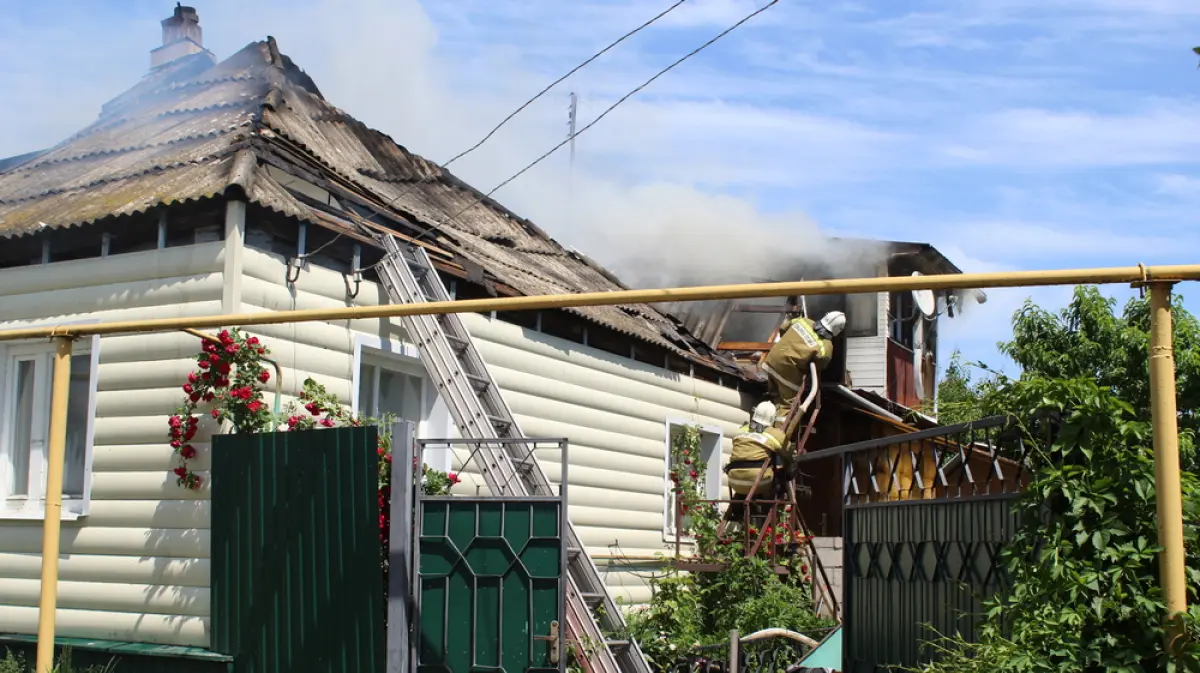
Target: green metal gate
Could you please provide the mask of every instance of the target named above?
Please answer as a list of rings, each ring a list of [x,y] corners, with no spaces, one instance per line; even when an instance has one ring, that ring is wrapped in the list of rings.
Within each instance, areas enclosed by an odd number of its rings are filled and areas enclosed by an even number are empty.
[[[519,673],[560,672],[565,670],[565,550],[566,440],[521,440],[522,447],[559,448],[561,472],[559,495],[547,497],[497,497],[431,496],[418,491],[416,507],[416,589],[413,633],[417,673]],[[429,450],[439,448],[465,458],[461,461],[465,466],[487,445],[516,443],[506,440],[423,440],[418,442],[418,456],[427,457]],[[483,480],[470,474],[467,466],[462,488]]]
[[[984,601],[1007,582],[1000,554],[1017,526],[1011,506],[1031,477],[1028,450],[1022,435],[1008,417],[991,417],[972,422],[860,442],[804,455],[800,462],[832,458],[842,460],[844,505],[843,672],[852,673],[909,670],[937,656],[928,644],[937,637],[929,627],[944,635],[959,633],[971,640],[977,637]]]

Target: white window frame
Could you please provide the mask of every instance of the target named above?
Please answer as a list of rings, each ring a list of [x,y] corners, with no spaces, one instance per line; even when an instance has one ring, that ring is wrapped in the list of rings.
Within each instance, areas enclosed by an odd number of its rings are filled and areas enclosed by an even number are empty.
[[[423,364],[418,349],[412,344],[392,339],[384,339],[376,336],[359,334],[355,336],[351,388],[351,409],[356,415],[359,411],[359,389],[363,363],[370,364],[421,377],[421,400],[422,416],[416,427],[417,438],[450,438],[454,436],[454,426],[447,407],[436,391]],[[442,471],[449,471],[452,463],[451,451],[444,449],[430,452],[425,461],[431,466]]]
[[[709,500],[721,500],[722,477],[722,469],[724,461],[724,434],[720,427],[679,418],[668,418],[665,423],[664,441],[663,538],[665,542],[674,542],[678,537],[675,530],[675,498],[673,484],[670,478],[671,460],[672,428],[690,426],[697,426],[701,433],[701,456],[706,464],[705,496]],[[692,536],[684,535],[682,540],[690,540]]]
[[[44,519],[45,503],[46,464],[48,445],[50,402],[55,345],[44,341],[0,342],[0,458],[0,519]],[[39,393],[34,412],[35,423],[46,427],[47,436],[40,453],[31,451],[30,460],[30,492],[27,498],[19,500],[7,493],[10,475],[13,424],[9,419],[12,412],[10,394],[15,384],[15,360],[26,356],[36,358],[39,363],[35,388]],[[94,435],[99,372],[100,338],[95,335],[75,341],[71,356],[89,355],[89,380],[84,444],[83,487],[82,497],[63,496],[62,520],[74,520],[89,515],[93,477]],[[70,324],[86,324],[98,322],[97,320],[86,320]],[[23,325],[19,328],[44,326],[40,325]]]

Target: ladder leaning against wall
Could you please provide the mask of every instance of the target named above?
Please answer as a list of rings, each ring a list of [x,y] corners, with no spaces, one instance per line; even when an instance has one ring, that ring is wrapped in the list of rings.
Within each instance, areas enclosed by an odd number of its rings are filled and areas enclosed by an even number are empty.
[[[401,320],[410,338],[416,342],[421,358],[463,437],[480,438],[524,438],[458,314],[404,316]],[[567,563],[567,635],[581,653],[585,669],[597,673],[652,673],[636,641],[610,639],[605,633],[625,633],[624,619],[569,520],[566,527]],[[375,234],[385,249],[385,257],[375,268],[392,303],[450,301],[450,297],[423,247],[402,247],[390,234]],[[518,445],[499,445],[480,451],[482,478],[495,495],[552,495],[552,486],[537,461],[525,459],[533,454]]]

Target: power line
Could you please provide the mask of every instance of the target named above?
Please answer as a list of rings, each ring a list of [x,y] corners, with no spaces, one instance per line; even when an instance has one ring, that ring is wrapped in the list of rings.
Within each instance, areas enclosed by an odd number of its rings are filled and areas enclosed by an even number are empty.
[[[616,40],[551,83],[507,116],[481,139],[472,146],[438,166],[442,171],[456,161],[479,148],[513,118],[556,86],[621,43],[659,20],[686,2],[688,0],[677,0],[672,5],[639,26],[626,33]],[[423,176],[414,181],[413,185],[389,201],[385,206],[391,208],[395,203],[415,190],[430,179]]]
[[[650,78],[620,98],[589,123],[562,141],[480,197],[458,211],[441,224],[445,225],[454,221],[468,210],[476,206],[502,188],[512,182],[569,143],[596,124],[621,104],[648,86],[660,77],[708,47],[753,18],[778,3],[781,0],[773,0],[744,17],[736,23],[658,72]],[[418,234],[414,240],[419,240],[436,227],[431,225]]]
[[[442,165],[442,169],[478,148],[493,136],[497,131],[518,114],[540,98],[551,89],[619,44],[657,21],[688,0],[677,0],[676,2],[649,20],[627,33],[550,84],[507,116],[481,139],[476,144],[447,161]]]

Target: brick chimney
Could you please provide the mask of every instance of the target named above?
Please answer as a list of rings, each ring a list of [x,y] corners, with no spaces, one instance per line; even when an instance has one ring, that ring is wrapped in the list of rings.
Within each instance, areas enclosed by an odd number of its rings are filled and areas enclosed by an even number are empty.
[[[151,69],[155,69],[189,55],[201,53],[209,53],[203,46],[202,31],[197,13],[194,7],[184,6],[177,2],[173,15],[162,21],[162,46],[156,48],[151,51]]]

